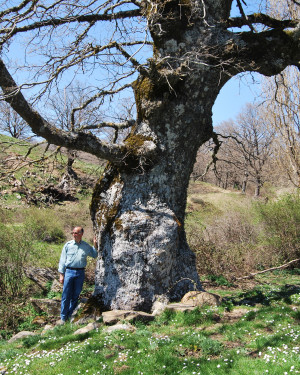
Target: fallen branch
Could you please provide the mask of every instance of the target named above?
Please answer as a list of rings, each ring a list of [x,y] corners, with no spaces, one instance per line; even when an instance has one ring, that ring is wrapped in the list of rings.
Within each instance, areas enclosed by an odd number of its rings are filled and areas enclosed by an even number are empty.
[[[260,274],[276,270],[284,268],[288,266],[293,263],[300,261],[300,258],[293,260],[287,263],[277,267],[273,267],[265,270],[256,272],[254,273],[250,273],[250,275],[245,276],[238,278],[233,279],[236,281],[246,279],[252,278],[257,275]]]

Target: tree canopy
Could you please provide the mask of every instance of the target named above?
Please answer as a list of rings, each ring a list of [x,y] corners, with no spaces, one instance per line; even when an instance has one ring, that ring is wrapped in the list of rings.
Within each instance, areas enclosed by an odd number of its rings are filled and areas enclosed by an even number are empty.
[[[38,111],[37,99],[46,98],[50,91],[62,90],[75,79],[83,79],[88,82],[89,97],[79,106],[73,108],[72,125],[75,130],[75,115],[77,111],[93,106],[108,108],[113,96],[130,89],[138,74],[145,80],[149,79],[155,87],[163,84],[171,91],[175,90],[174,71],[185,66],[187,71],[201,68],[208,65],[218,70],[220,75],[220,86],[233,75],[246,71],[256,71],[266,75],[276,75],[288,65],[299,66],[299,19],[278,19],[259,12],[247,14],[247,5],[253,3],[237,1],[236,5],[240,12],[240,16],[230,17],[233,0],[206,1],[104,1],[23,1],[2,1],[0,38],[1,54],[1,79],[2,95],[27,122],[36,134],[45,138],[53,143],[87,151],[117,163],[129,151],[116,144],[107,144],[90,133],[95,128],[112,127],[116,130],[132,126],[136,120],[132,118],[123,118],[121,122],[105,121],[96,125],[87,123],[70,133],[59,130],[46,120],[43,111]],[[183,47],[182,34],[197,28],[203,40],[187,52]],[[205,41],[206,30],[212,28],[216,31]],[[291,0],[289,6],[296,8],[300,5],[297,1]]]

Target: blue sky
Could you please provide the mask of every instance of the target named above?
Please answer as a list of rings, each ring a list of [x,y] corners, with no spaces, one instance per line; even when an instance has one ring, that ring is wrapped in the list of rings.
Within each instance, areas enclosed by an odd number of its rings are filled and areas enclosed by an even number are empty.
[[[258,100],[260,82],[259,74],[245,73],[243,75],[231,78],[222,89],[217,98],[213,108],[213,125],[215,126],[219,125],[222,121],[226,121],[230,119],[234,119],[243,109],[246,103],[252,103]],[[252,13],[259,2],[252,0],[244,10],[248,13]],[[234,16],[239,16],[240,14],[235,1],[233,3],[231,15]]]
[[[259,75],[254,75],[249,73],[242,77],[237,77],[231,78],[222,89],[220,93],[217,98],[213,108],[213,126],[219,125],[222,121],[226,121],[230,119],[234,119],[243,109],[246,103],[252,103],[256,100],[258,100],[259,90]]]

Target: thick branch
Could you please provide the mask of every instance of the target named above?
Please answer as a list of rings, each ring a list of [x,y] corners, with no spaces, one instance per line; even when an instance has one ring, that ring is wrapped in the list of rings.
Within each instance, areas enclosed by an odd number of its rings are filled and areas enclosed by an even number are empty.
[[[299,67],[300,57],[300,50],[299,46],[300,38],[300,25],[296,28],[287,31],[280,29],[275,29],[258,33],[248,32],[244,32],[237,34],[233,34],[232,43],[227,43],[223,54],[223,58],[233,61],[233,64],[228,66],[231,73],[236,74],[245,71],[255,71],[267,76],[277,75],[288,66],[293,65]]]
[[[80,132],[78,133],[69,133],[55,127],[48,122],[36,111],[32,108],[21,93],[2,60],[0,60],[0,85],[5,96],[5,100],[10,103],[12,107],[28,124],[36,135],[43,137],[53,144],[77,150],[85,151],[94,155],[100,158],[106,159],[117,165],[123,165],[125,157],[128,153],[127,147],[110,144],[100,140],[92,134]]]
[[[14,6],[5,10],[1,12],[0,13],[0,18],[1,18],[7,14],[11,13],[12,12],[18,12],[25,7],[27,7],[25,6],[31,2],[31,0],[24,0],[22,3],[16,6]]]
[[[275,19],[265,14],[261,13],[255,13],[257,14],[247,15],[247,17],[239,17],[229,18],[226,22],[226,26],[229,27],[236,27],[249,26],[249,22],[251,24],[262,24],[271,28],[278,29],[292,28],[297,27],[299,21],[295,20],[281,20]]]

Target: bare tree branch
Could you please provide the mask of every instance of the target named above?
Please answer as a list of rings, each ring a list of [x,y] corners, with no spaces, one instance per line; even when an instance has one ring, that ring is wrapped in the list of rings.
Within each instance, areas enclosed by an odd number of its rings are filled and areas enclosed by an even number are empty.
[[[9,34],[10,37],[18,33],[21,33],[33,30],[40,29],[44,27],[53,27],[57,26],[76,22],[81,23],[85,23],[85,22],[89,23],[97,21],[110,21],[118,19],[132,18],[142,15],[140,9],[135,9],[133,10],[125,11],[121,11],[117,13],[107,14],[108,13],[102,14],[95,14],[74,16],[61,18],[53,18],[46,20],[35,22],[31,24],[23,26],[11,28],[4,28],[0,29],[0,34]]]
[[[292,264],[296,263],[300,261],[300,258],[298,258],[290,261],[282,265],[277,267],[273,267],[265,270],[256,272],[249,275],[237,278],[235,278],[233,279],[237,281],[241,280],[254,278],[257,275],[276,270],[282,269],[287,267],[291,265]]]
[[[34,1],[30,0],[24,0],[22,3],[17,6],[12,7],[5,10],[1,12],[0,13],[0,18],[2,18],[6,15],[10,13],[18,12],[22,9],[28,4],[31,2],[33,3],[32,6],[36,3],[37,3],[37,0]]]
[[[300,2],[296,1],[297,0],[292,0],[293,3],[299,6],[300,6]]]
[[[60,151],[61,147],[57,147],[52,153],[46,154],[47,148],[45,150],[42,156],[38,158],[31,160],[27,159],[33,149],[38,147],[47,142],[41,142],[35,144],[30,147],[29,148],[25,156],[21,158],[18,158],[12,157],[3,161],[7,164],[9,162],[13,162],[13,166],[10,168],[6,168],[2,166],[2,170],[0,176],[0,181],[28,166],[33,165],[44,162],[50,160]]]
[[[211,166],[214,165],[214,168],[216,168],[217,161],[219,160],[217,156],[219,150],[221,146],[222,142],[220,142],[218,138],[219,134],[213,132],[212,141],[213,139],[214,147],[211,155],[211,159],[210,161],[205,168],[204,172],[200,175],[194,176],[195,180],[197,180],[204,177],[208,172]]]
[[[31,107],[17,87],[15,82],[8,71],[2,60],[0,58],[0,85],[6,98],[5,100],[14,108],[31,127],[32,129],[37,135],[47,139],[51,143],[64,146],[71,149],[86,151],[96,156],[112,161],[117,165],[123,165],[124,161],[128,152],[127,148],[114,144],[109,144],[100,140],[92,134],[80,132],[78,133],[69,133],[55,127],[50,124],[37,112]],[[151,153],[153,150],[151,147]]]
[[[112,128],[116,130],[119,130],[131,128],[136,122],[136,120],[128,120],[128,121],[121,123],[103,122],[102,122],[98,124],[90,125],[86,125],[81,127],[80,130],[93,130],[108,127],[108,128]]]
[[[82,105],[72,109],[71,116],[71,123],[74,128],[75,120],[75,114],[76,112],[85,108],[91,103],[95,101],[95,100],[105,96],[112,95],[124,90],[124,89],[132,87],[131,86],[131,84],[127,84],[115,90],[110,90],[104,91],[106,90],[100,90],[98,93],[91,97],[82,104]]]
[[[243,7],[240,0],[237,0],[237,4],[243,19],[245,20],[245,24],[248,25],[252,32],[255,32],[255,30],[252,24],[249,20],[248,16],[245,13],[243,9]],[[244,4],[246,3],[243,0]]]

